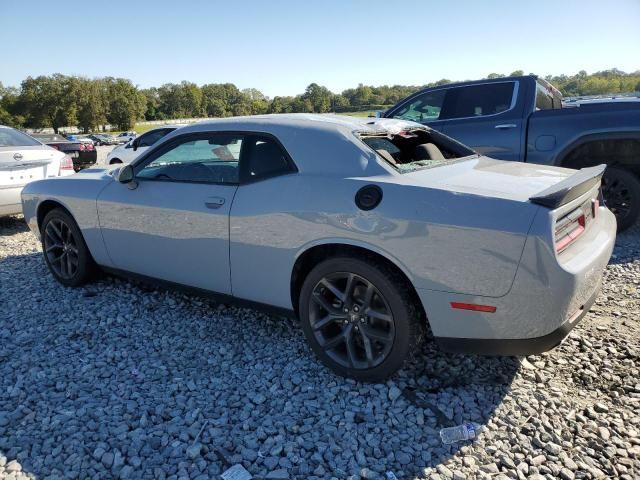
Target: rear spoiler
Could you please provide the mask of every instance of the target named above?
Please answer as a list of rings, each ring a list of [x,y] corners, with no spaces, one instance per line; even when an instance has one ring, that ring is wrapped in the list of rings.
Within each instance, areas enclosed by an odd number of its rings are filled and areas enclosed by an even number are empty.
[[[605,163],[594,167],[582,168],[576,173],[539,193],[529,198],[531,202],[553,209],[570,202],[587,192],[600,182],[606,167]]]

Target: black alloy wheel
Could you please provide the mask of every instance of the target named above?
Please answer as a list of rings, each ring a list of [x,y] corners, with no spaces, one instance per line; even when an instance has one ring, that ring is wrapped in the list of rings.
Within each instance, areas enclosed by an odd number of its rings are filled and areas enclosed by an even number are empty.
[[[298,308],[304,333],[311,348],[322,362],[338,374],[364,381],[378,382],[388,378],[404,364],[421,339],[425,320],[405,277],[391,267],[373,260],[348,257],[335,257],[323,261],[314,267],[305,278],[300,293]]]
[[[75,221],[66,211],[56,208],[49,212],[45,217],[41,226],[41,238],[43,252],[46,264],[56,279],[65,286],[80,286],[87,282],[95,270],[96,266],[85,243],[81,233]]]

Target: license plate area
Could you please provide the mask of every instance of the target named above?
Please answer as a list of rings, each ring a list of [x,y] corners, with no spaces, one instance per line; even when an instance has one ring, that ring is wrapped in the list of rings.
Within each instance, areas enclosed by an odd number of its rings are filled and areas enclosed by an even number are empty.
[[[0,186],[17,186],[24,185],[30,182],[45,178],[45,170],[46,166],[42,165],[37,167],[21,168],[8,168],[0,169]]]

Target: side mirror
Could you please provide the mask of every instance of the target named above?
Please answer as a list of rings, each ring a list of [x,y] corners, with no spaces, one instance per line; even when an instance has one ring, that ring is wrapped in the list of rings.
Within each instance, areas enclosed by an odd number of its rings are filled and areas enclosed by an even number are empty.
[[[138,148],[138,141],[137,139],[133,139],[132,141],[131,139],[130,145],[133,149],[135,152]]]
[[[385,112],[384,110],[380,110],[375,112],[375,117],[378,118],[383,118]]]
[[[134,173],[133,169],[131,165],[128,164],[121,167],[119,172],[118,175],[118,182],[125,184],[132,182],[134,179]]]

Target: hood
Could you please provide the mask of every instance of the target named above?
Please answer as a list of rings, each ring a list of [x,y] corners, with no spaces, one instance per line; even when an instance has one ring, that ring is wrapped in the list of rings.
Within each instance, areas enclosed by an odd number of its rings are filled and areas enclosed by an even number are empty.
[[[68,178],[76,180],[97,179],[105,179],[112,178],[115,171],[120,169],[121,165],[113,165],[115,166],[101,167],[92,167],[81,170]]]
[[[467,160],[455,161],[451,163],[407,173],[401,174],[401,183],[438,189],[449,190],[464,194],[470,194],[500,198],[510,200],[526,202],[533,196],[549,188],[576,173],[576,170],[564,168],[515,162],[496,160],[486,157],[477,157]]]

